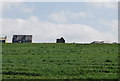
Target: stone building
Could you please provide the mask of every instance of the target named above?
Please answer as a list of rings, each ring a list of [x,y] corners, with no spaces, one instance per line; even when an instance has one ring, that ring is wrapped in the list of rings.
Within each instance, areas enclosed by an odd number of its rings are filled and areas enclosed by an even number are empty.
[[[32,35],[13,35],[12,42],[13,43],[32,43]]]
[[[90,43],[100,44],[103,44],[105,42],[103,41],[94,41]]]
[[[65,43],[65,41],[63,37],[61,37],[61,38],[56,40],[56,43]]]
[[[6,43],[7,36],[3,37],[0,37],[0,43]]]

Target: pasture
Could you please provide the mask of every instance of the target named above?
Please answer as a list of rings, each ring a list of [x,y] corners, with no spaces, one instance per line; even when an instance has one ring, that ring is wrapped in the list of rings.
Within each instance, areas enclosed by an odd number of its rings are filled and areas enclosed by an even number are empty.
[[[118,44],[71,44],[67,44],[45,43],[17,43],[15,44],[9,43],[7,44],[2,44],[2,68],[3,74],[2,78],[5,79],[118,79]]]

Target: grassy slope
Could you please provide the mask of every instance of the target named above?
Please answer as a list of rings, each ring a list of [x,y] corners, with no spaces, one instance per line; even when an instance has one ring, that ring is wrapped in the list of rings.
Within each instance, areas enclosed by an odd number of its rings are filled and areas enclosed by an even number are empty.
[[[48,43],[42,44],[35,44],[29,43],[31,44],[3,44],[3,53],[2,51],[3,59],[3,78],[10,78],[21,79],[19,78],[26,79],[69,79],[67,78],[76,79],[114,79],[118,78],[117,74],[118,62],[117,64],[118,58],[118,45],[116,44],[46,44]]]

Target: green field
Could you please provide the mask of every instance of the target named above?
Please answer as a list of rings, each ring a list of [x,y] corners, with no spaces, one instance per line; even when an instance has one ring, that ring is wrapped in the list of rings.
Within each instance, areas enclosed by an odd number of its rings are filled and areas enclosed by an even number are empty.
[[[21,43],[12,44],[8,43],[9,44],[3,44],[2,47],[2,58],[3,62],[2,66],[3,74],[3,79],[118,79],[118,44],[65,44],[45,43],[28,43],[30,44],[24,43],[19,44]]]

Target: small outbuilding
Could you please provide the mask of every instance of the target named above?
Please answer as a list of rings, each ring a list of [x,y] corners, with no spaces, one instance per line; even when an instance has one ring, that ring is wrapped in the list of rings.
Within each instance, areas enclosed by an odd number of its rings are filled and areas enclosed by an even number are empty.
[[[12,42],[13,43],[32,43],[32,35],[13,35]]]
[[[90,43],[100,44],[103,44],[105,42],[103,41],[94,41]]]
[[[0,43],[6,43],[7,36],[3,37],[0,37]]]
[[[61,37],[61,38],[56,40],[56,43],[65,43],[65,41],[63,37]]]

